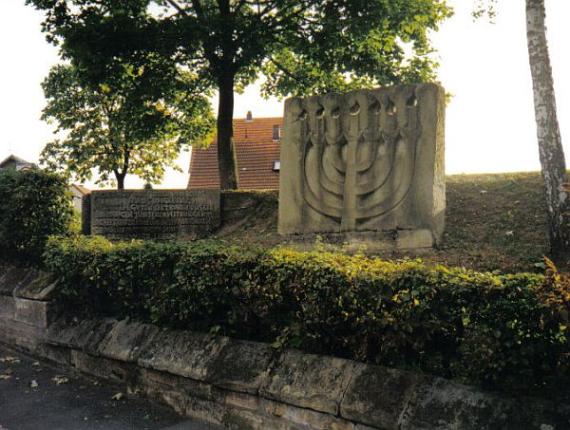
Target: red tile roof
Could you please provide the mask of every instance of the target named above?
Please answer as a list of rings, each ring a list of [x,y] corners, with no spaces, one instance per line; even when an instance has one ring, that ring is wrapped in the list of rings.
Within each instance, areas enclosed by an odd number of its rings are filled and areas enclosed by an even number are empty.
[[[280,142],[273,140],[273,126],[277,125],[282,129],[284,119],[280,117],[266,118],[254,118],[249,122],[244,119],[234,119],[233,123],[234,131],[234,144],[236,152],[238,175],[238,189],[279,189],[279,171],[273,171],[274,162],[279,160]],[[217,150],[216,137],[213,142],[207,149],[193,149],[191,154],[189,189],[219,188],[219,175],[217,159]]]

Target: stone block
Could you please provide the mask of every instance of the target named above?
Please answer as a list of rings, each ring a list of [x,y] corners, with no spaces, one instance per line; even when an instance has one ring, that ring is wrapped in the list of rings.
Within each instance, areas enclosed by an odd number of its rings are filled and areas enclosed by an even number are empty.
[[[275,427],[267,427],[265,428],[302,429],[307,429],[348,430],[357,430],[356,424],[341,418],[337,416],[291,405],[285,403],[262,399],[260,403],[261,408],[259,412],[262,417],[270,417]]]
[[[72,363],[71,358],[71,352],[72,350],[66,347],[61,347],[45,343],[41,343],[36,350],[35,353],[39,356],[52,362],[62,365],[71,366]]]
[[[34,354],[38,347],[43,341],[45,334],[45,329],[34,326],[11,319],[0,318],[0,342],[20,348]]]
[[[23,288],[35,279],[39,273],[38,269],[32,268],[9,267],[4,273],[0,275],[0,295],[17,295],[19,289]]]
[[[227,412],[222,404],[190,396],[186,396],[187,401],[183,413],[187,416],[217,425],[222,425],[224,417]],[[164,400],[168,403],[167,399]]]
[[[84,320],[74,323],[70,323],[62,319],[60,319],[51,324],[47,332],[46,338],[46,342],[53,345],[60,346],[83,351],[94,355],[98,354],[99,345],[111,330],[116,322],[112,320]]]
[[[301,407],[337,415],[340,403],[353,373],[361,366],[357,363],[337,358],[307,354],[298,351],[290,350],[283,354],[264,385],[260,388],[260,395],[266,398]]]
[[[83,226],[83,230],[113,239],[155,239],[160,240],[177,238],[182,239],[193,239],[205,236],[219,228],[221,220],[220,195],[219,190],[133,190],[109,191],[93,191],[90,195],[90,216],[83,219],[90,219],[90,228]]]
[[[412,249],[432,248],[436,243],[434,238],[432,232],[426,229],[420,229],[416,230],[400,230],[397,232],[396,243],[396,248],[401,250]]]
[[[141,345],[148,341],[160,331],[157,327],[148,324],[144,324],[123,320],[113,325],[112,329],[110,330],[98,346],[98,353],[107,358],[129,362],[135,362],[139,356]]]
[[[141,385],[150,392],[173,391],[184,393],[188,396],[196,397],[201,399],[210,400],[214,400],[213,386],[207,383],[202,382],[165,372],[157,371],[150,369],[140,368],[140,377]]]
[[[458,384],[439,378],[433,378],[417,387],[410,400],[408,408],[402,415],[399,428],[403,430],[428,429],[452,429],[456,428],[468,430],[490,430],[495,429],[516,430],[539,429],[543,428],[558,429],[570,428],[570,417],[559,414],[553,407],[538,399],[520,399],[516,400],[507,396],[483,392],[471,387]]]
[[[9,319],[13,319],[15,314],[16,305],[15,304],[15,300],[13,297],[0,295],[0,318]]]
[[[359,90],[348,93],[288,99],[285,105],[284,134],[281,146],[281,164],[279,206],[279,233],[286,235],[299,235],[410,230],[429,230],[436,242],[440,239],[444,228],[445,194],[444,150],[444,122],[445,96],[443,88],[433,84],[419,84],[369,90]]]
[[[355,372],[340,406],[340,416],[346,419],[386,430],[400,430],[400,417],[407,407],[409,401],[419,384],[423,383],[425,377],[408,372],[376,366],[365,365]]]
[[[47,328],[53,317],[52,306],[49,302],[25,299],[19,298],[15,298],[15,306],[14,319],[17,321],[41,328]]]
[[[261,343],[235,340],[230,340],[223,347],[213,363],[208,373],[208,380],[215,385],[235,391],[251,393],[256,394],[261,386],[266,380],[270,366],[271,361],[274,354],[274,350],[270,345]]]
[[[17,297],[33,300],[46,301],[50,300],[57,287],[57,281],[51,273],[40,271],[30,282],[22,285],[17,289],[16,294]]]
[[[222,405],[213,400],[211,389],[211,385],[179,376],[147,369],[139,369],[139,378],[137,384],[137,389],[149,397],[157,400],[168,405],[180,414],[193,417],[217,424],[220,423],[224,412]]]
[[[133,386],[136,384],[137,374],[136,368],[132,364],[93,356],[78,350],[71,350],[71,362],[74,367],[81,372],[87,374],[100,378],[129,386]]]
[[[236,409],[225,409],[221,423],[225,429],[232,430],[257,430],[268,429],[281,430],[283,427],[276,425],[269,426],[266,419],[254,412],[246,410]],[[291,430],[295,429],[295,427],[289,427]]]
[[[199,381],[207,381],[209,373],[221,350],[228,342],[229,338],[211,336],[199,333],[176,331],[161,331],[142,345],[137,362],[140,366],[183,376]]]

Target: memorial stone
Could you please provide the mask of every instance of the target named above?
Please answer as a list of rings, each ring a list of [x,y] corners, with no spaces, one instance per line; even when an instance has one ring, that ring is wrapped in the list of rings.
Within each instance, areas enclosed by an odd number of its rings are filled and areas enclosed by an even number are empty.
[[[161,240],[178,238],[183,239],[195,239],[207,236],[220,226],[220,192],[216,190],[132,190],[114,191],[93,191],[90,196],[90,234],[102,235],[111,239],[148,239]],[[84,226],[84,231],[89,230]]]
[[[363,237],[369,240],[392,238],[396,248],[419,248],[432,246],[440,240],[444,227],[445,197],[444,138],[445,94],[443,88],[434,84],[418,84],[303,98],[291,98],[286,101],[281,159],[279,214],[279,232],[284,235],[304,235],[327,234],[343,237]]]

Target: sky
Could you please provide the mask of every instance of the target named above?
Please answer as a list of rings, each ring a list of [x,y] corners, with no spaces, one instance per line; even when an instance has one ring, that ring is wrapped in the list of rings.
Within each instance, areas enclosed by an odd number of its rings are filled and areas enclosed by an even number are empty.
[[[439,81],[453,97],[446,111],[446,170],[448,174],[525,171],[540,170],[532,96],[532,88],[526,43],[524,0],[499,0],[497,19],[493,25],[482,19],[474,22],[471,16],[473,2],[469,0],[447,0],[455,10],[455,16],[446,21],[432,37],[440,63]],[[46,105],[40,85],[52,65],[58,62],[57,50],[46,42],[40,28],[43,14],[26,5],[24,0],[3,0],[0,26],[0,161],[11,154],[36,162],[43,146],[53,138],[52,128],[40,120],[41,110]],[[560,126],[566,155],[570,153],[570,58],[566,42],[570,40],[570,0],[546,0],[549,48],[552,62]],[[258,86],[254,85],[236,97],[235,118],[244,117],[249,109],[255,117],[282,116],[283,103],[275,99],[265,100],[260,97]],[[166,188],[185,188],[188,178],[189,153],[183,153],[178,161],[183,173],[169,172],[160,187]],[[142,184],[134,178],[127,178],[127,187],[138,187]]]

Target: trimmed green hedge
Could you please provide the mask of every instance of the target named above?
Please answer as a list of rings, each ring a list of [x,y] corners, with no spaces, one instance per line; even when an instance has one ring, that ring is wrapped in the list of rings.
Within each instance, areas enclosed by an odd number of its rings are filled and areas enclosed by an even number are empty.
[[[61,279],[60,299],[65,308],[79,313],[130,317],[170,327],[208,331],[254,340],[274,342],[275,347],[292,346],[311,352],[327,354],[391,366],[411,368],[486,386],[507,389],[532,389],[550,387],[568,380],[568,310],[570,302],[570,283],[550,270],[548,276],[530,274],[498,275],[441,267],[429,267],[417,261],[388,262],[364,257],[325,253],[301,253],[283,249],[273,250],[247,249],[207,241],[184,245],[146,242],[112,244],[101,238],[76,237],[50,239],[45,255],[45,265]]]
[[[48,236],[68,233],[72,217],[72,205],[66,181],[58,175],[37,169],[18,171],[11,169],[0,170],[0,258],[7,260],[18,260],[30,263],[40,261]]]

